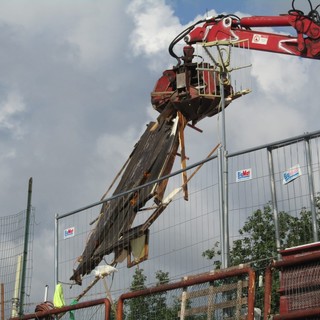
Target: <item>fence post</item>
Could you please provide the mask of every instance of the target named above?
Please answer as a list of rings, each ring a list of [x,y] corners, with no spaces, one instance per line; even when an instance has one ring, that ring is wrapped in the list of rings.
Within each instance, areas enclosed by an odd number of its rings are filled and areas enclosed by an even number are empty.
[[[54,274],[54,282],[56,286],[58,283],[58,253],[59,255],[58,246],[58,239],[59,233],[58,226],[59,220],[58,222],[59,216],[60,215],[56,214],[55,219],[55,223],[54,248],[54,269],[55,267]]]
[[[4,291],[4,283],[1,283],[1,304],[0,302],[1,308],[1,320],[5,320],[5,306]]]
[[[28,198],[27,202],[26,219],[25,231],[24,244],[23,258],[22,265],[21,286],[20,297],[19,316],[23,315],[24,311],[23,309],[25,290],[25,279],[26,275],[27,259],[28,250],[29,232],[30,219],[31,211],[32,186],[33,181],[32,177],[29,179],[28,190]]]
[[[276,192],[274,174],[274,168],[273,164],[272,149],[267,147],[268,157],[269,172],[270,180],[271,191],[272,203],[273,212],[275,228],[276,245],[278,258],[281,258],[280,251],[281,247],[280,238],[279,226],[278,217],[278,212],[277,203]]]
[[[310,205],[312,217],[312,223],[313,237],[314,243],[318,241],[317,219],[316,214],[314,196],[314,187],[312,171],[312,166],[311,155],[310,144],[309,139],[305,139],[306,155],[307,166],[308,178],[309,189],[310,199]]]
[[[219,78],[220,97],[220,101],[222,118],[222,141],[221,146],[218,151],[219,164],[220,176],[220,210],[221,228],[220,232],[221,236],[221,248],[222,268],[227,268],[229,265],[229,237],[228,214],[228,192],[227,169],[227,162],[226,139],[225,116],[225,105],[224,84],[225,78],[228,76],[227,71],[223,70],[223,61],[222,61],[220,66],[221,70]],[[222,56],[220,56],[221,60],[222,60]]]

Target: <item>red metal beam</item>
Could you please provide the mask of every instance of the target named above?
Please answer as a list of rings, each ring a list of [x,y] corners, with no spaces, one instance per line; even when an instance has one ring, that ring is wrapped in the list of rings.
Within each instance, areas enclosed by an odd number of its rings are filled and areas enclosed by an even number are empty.
[[[110,315],[111,305],[109,300],[107,299],[101,298],[103,299],[100,299],[89,301],[78,303],[74,305],[51,309],[51,310],[43,312],[38,312],[22,316],[23,317],[18,317],[10,318],[10,320],[22,320],[33,319],[37,319],[50,315],[56,315],[65,313],[71,311],[90,307],[102,304],[106,305],[105,306],[105,320],[109,320],[110,319]]]
[[[266,270],[265,273],[265,282],[264,301],[264,320],[268,320],[271,309],[271,302],[272,284],[272,267],[269,265]]]
[[[320,307],[317,307],[319,308],[300,310],[298,311],[292,311],[292,312],[280,315],[277,315],[273,316],[273,320],[295,319],[304,319],[308,317],[317,316],[319,316],[320,314]]]
[[[303,255],[286,260],[276,261],[272,263],[272,266],[276,268],[279,268],[291,266],[302,264],[307,262],[318,261],[319,261],[320,257],[320,252],[311,252]]]

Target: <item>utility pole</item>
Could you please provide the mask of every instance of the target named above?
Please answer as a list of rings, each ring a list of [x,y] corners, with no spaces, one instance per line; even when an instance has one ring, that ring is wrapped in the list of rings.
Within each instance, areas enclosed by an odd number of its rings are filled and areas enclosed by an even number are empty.
[[[227,268],[229,265],[229,233],[228,210],[228,201],[227,197],[228,193],[227,159],[226,142],[225,114],[225,104],[224,87],[224,83],[226,75],[224,68],[221,68],[219,77],[220,95],[220,100],[222,120],[222,143],[218,153],[219,164],[220,184],[220,225],[221,255],[222,268]],[[220,68],[223,64],[222,60]]]
[[[23,308],[25,292],[25,280],[26,276],[27,258],[28,251],[29,231],[30,222],[31,208],[32,189],[32,185],[33,179],[32,178],[29,179],[28,192],[28,198],[27,202],[26,219],[25,229],[24,244],[23,256],[22,265],[21,288],[20,295],[20,299],[19,316],[23,316],[24,312]]]

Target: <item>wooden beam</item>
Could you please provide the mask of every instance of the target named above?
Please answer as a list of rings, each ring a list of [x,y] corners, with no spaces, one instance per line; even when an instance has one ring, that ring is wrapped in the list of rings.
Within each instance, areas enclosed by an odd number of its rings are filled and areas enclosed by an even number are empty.
[[[180,111],[178,111],[179,123],[178,129],[179,137],[179,141],[181,157],[181,167],[182,169],[186,169],[186,158],[185,149],[184,130],[187,122],[185,117],[184,117]],[[182,186],[184,193],[184,198],[187,202],[188,198],[188,190],[187,181],[188,183],[187,175],[186,171],[182,171]]]

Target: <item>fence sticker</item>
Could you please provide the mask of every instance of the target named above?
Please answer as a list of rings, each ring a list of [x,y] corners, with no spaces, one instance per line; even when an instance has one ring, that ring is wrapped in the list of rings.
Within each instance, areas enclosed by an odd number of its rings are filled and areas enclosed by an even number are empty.
[[[301,169],[299,164],[291,168],[283,173],[283,184],[286,184],[294,180],[300,176],[302,175]]]
[[[239,182],[248,180],[252,179],[252,172],[251,168],[247,169],[243,169],[236,172],[236,182]]]
[[[75,227],[71,227],[64,230],[64,239],[68,239],[69,238],[74,237],[75,233]]]

